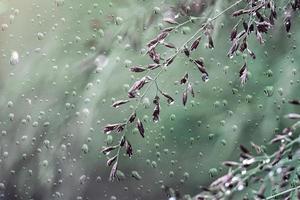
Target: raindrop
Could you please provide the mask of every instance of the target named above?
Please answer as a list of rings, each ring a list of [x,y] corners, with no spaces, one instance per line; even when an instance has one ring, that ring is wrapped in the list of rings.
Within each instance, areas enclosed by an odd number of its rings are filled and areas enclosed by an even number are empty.
[[[15,65],[19,63],[19,55],[17,51],[13,51],[11,52],[10,63],[11,65]]]

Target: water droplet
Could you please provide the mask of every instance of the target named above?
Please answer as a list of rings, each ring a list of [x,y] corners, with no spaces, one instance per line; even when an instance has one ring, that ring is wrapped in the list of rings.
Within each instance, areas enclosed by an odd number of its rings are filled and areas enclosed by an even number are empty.
[[[17,51],[13,51],[11,52],[10,63],[12,65],[17,65],[19,62],[19,55]]]

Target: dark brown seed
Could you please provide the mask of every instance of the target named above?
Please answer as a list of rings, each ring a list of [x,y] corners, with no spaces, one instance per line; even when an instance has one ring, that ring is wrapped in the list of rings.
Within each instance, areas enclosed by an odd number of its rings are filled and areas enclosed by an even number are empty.
[[[118,156],[116,155],[112,157],[113,158],[108,159],[107,164],[107,166],[111,166],[116,160]]]
[[[156,52],[154,48],[148,51],[148,53],[149,57],[157,64],[161,63],[160,62],[160,54]]]
[[[188,73],[184,73],[186,74],[181,78],[180,83],[181,84],[186,84],[188,80]]]
[[[127,154],[130,158],[133,154],[133,150],[131,145],[127,139],[125,142],[126,155]]]
[[[157,39],[159,42],[165,39],[169,34],[168,32],[161,32],[157,37]]]
[[[257,29],[259,32],[266,33],[271,26],[272,26],[269,22],[263,21],[264,22],[259,22],[257,25]]]
[[[131,98],[135,98],[138,90],[139,90],[149,81],[147,80],[151,80],[151,78],[149,77],[144,77],[134,83],[130,89],[129,89],[128,93],[128,97]]]
[[[125,136],[123,136],[120,142],[119,146],[123,147],[124,146],[126,141]]]
[[[190,55],[190,51],[185,47],[183,51],[184,51],[184,53],[188,58]]]
[[[158,43],[158,39],[156,38],[152,40],[147,43],[147,46],[152,49],[152,48],[156,48],[155,47]]]
[[[138,120],[137,118],[137,123],[136,124],[140,134],[144,139],[144,128],[142,123],[139,118]]]
[[[130,116],[128,122],[129,120],[129,123],[135,122],[134,121],[136,118],[136,112],[133,112]]]
[[[196,65],[198,69],[203,75],[202,76],[203,79],[204,75],[203,77],[204,74],[206,78],[207,76],[208,78],[208,74],[205,67],[204,62],[202,58],[198,59],[200,60],[195,60],[194,62]]]
[[[196,49],[197,49],[198,46],[200,42],[201,38],[201,36],[197,38],[192,44],[190,50],[192,51]]]
[[[161,32],[170,32],[174,30],[174,27],[168,27],[170,28],[166,28]]]
[[[127,103],[128,102],[130,101],[128,100],[119,100],[115,102],[112,104],[112,107],[118,108],[119,106]]]
[[[245,146],[241,145],[240,144],[240,149],[243,153],[250,154],[250,152]]]
[[[197,60],[195,60],[195,64],[201,67],[204,67],[204,60],[201,58]]]
[[[244,52],[244,50],[246,50],[248,45],[247,44],[247,39],[245,38],[240,46],[240,52]]]
[[[123,131],[126,125],[125,122],[124,124],[120,124],[117,128],[116,131],[119,133]]]
[[[176,46],[174,44],[170,43],[164,43],[162,44],[168,48],[175,49],[176,49]]]
[[[175,57],[176,56],[173,56],[169,58],[166,60],[166,66],[168,66],[174,61]]]
[[[265,21],[264,17],[259,13],[261,12],[256,11],[258,12],[255,12],[256,15],[260,22],[261,22]]]
[[[135,67],[131,67],[130,70],[132,72],[137,72],[135,73],[143,72],[147,69],[144,68],[139,66],[133,66]]]
[[[232,161],[224,161],[223,164],[224,166],[231,167],[236,166],[240,166],[240,163]]]
[[[119,123],[117,124],[108,124],[105,126],[103,132],[104,130],[104,133],[108,134],[113,131],[117,129],[119,129],[117,128],[123,125]]]
[[[299,105],[300,105],[300,100],[293,100],[289,101],[290,104]]]
[[[116,146],[112,146],[104,147],[101,152],[106,155],[110,153],[111,151],[116,149],[118,146],[117,144]]]
[[[284,21],[284,23],[286,30],[286,32],[290,32],[291,26],[291,16],[289,15],[287,16],[286,17]]]
[[[231,41],[232,41],[236,38],[237,34],[237,26],[235,26],[231,32],[230,37]]]
[[[174,99],[169,95],[167,93],[161,92],[162,95],[166,98],[167,98],[168,105],[169,103],[170,105],[174,103]]]

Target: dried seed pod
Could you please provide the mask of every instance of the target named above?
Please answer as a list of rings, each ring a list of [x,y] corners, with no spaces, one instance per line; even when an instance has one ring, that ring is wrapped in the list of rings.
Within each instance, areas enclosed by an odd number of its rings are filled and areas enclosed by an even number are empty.
[[[139,90],[149,81],[147,80],[151,80],[151,78],[147,76],[144,77],[139,80],[135,82],[129,90],[128,93],[128,97],[131,98],[135,98],[138,90]]]
[[[119,144],[119,146],[123,147],[125,144],[125,140],[126,142],[125,136],[123,136]]]
[[[136,118],[136,112],[133,112],[130,116],[128,120],[130,122],[128,123],[133,123]]]
[[[290,32],[291,26],[291,15],[289,14],[285,17],[284,21],[284,25],[286,30],[286,32]]]
[[[148,52],[149,57],[154,61],[152,62],[156,62],[154,63],[158,64],[160,63],[160,54],[156,52],[154,48],[152,50],[151,48]]]
[[[180,83],[181,84],[186,84],[188,80],[188,73],[184,73],[186,74],[181,78]]]
[[[170,43],[164,43],[166,42],[162,43],[165,47],[173,49],[176,49],[176,46],[174,44]]]
[[[300,100],[290,100],[289,103],[292,104],[296,105],[300,105]]]
[[[169,103],[170,105],[174,103],[174,99],[169,95],[168,94],[161,91],[161,94],[166,98],[167,98],[168,105]]]
[[[237,26],[235,26],[232,30],[230,36],[230,40],[233,41],[237,36]]]
[[[205,67],[204,62],[202,58],[199,59],[194,61],[194,62],[196,65],[198,69],[202,74],[202,80],[206,82],[208,79],[208,74]]]
[[[224,161],[222,164],[225,166],[229,167],[240,166],[241,164],[237,162],[231,161]]]
[[[250,154],[250,152],[245,146],[241,145],[240,144],[240,149],[243,153]]]
[[[123,131],[126,125],[126,123],[122,123],[124,124],[120,124],[117,128],[116,131],[120,133],[121,132]]]
[[[132,72],[137,72],[135,73],[143,72],[147,69],[144,68],[139,66],[133,66],[135,67],[131,67],[130,70]]]
[[[122,124],[118,123],[116,124],[108,124],[105,126],[103,132],[104,130],[104,133],[108,134],[112,132],[113,131],[118,130],[116,131],[120,132],[122,128],[123,127],[127,124],[121,123]]]
[[[188,47],[184,47],[183,51],[186,56],[189,57],[190,55],[190,51],[186,48]]]
[[[246,50],[248,45],[247,44],[247,37],[245,37],[240,46],[240,50],[239,48],[240,52],[242,52],[243,54],[244,50]]]
[[[168,32],[168,33],[174,30],[174,27],[169,27],[164,29],[163,28],[162,32]]]
[[[199,37],[193,42],[191,46],[190,51],[192,51],[196,49],[197,49],[198,46],[200,42],[201,38],[201,36]]]
[[[117,159],[118,156],[116,155],[114,156],[109,159],[108,158],[107,165],[107,166],[111,166]]]
[[[117,100],[119,101],[115,101],[112,105],[112,107],[118,108],[119,106],[125,104],[129,102],[129,100]]]
[[[171,56],[173,57],[168,58],[165,63],[166,63],[166,66],[169,66],[174,60],[176,56]]]
[[[133,154],[133,150],[131,145],[129,141],[127,140],[126,139],[125,144],[126,153],[130,158]]]
[[[114,145],[116,146],[112,146],[104,147],[101,152],[106,155],[110,154],[109,153],[119,147],[117,146],[119,145]]]
[[[265,21],[257,23],[257,25],[256,26],[258,31],[262,33],[267,33],[267,32],[272,25],[268,22]]]
[[[144,128],[142,122],[141,123],[140,119],[137,119],[137,121],[136,125],[138,129],[141,136],[144,137],[144,131],[145,133]]]
[[[164,40],[169,34],[168,32],[161,32],[157,37],[158,42],[160,42]]]

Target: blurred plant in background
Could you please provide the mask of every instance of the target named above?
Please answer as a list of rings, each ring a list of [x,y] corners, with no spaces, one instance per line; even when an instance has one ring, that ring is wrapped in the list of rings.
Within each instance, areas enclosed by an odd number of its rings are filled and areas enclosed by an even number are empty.
[[[104,135],[102,128],[111,121],[122,121],[136,108],[134,103],[116,110],[109,106],[125,96],[133,83],[142,77],[138,74],[131,74],[128,69],[134,65],[147,65],[151,60],[143,54],[147,53],[146,44],[160,32],[169,26],[170,19],[175,19],[180,25],[192,16],[207,19],[217,15],[236,1],[173,0],[157,1],[133,0],[113,0],[109,1],[89,0],[54,0],[49,1],[27,0],[1,0],[0,5],[0,41],[1,47],[0,100],[2,111],[0,115],[1,128],[0,143],[0,193],[2,199],[167,199],[166,190],[170,190],[184,198],[198,194],[203,186],[209,186],[211,182],[228,172],[222,163],[228,160],[238,160],[239,145],[249,146],[250,141],[259,146],[266,152],[273,152],[277,148],[267,146],[270,140],[283,129],[291,126],[291,122],[282,117],[287,113],[296,113],[298,108],[285,105],[288,100],[299,98],[298,53],[297,48],[299,40],[297,14],[291,18],[292,22],[290,33],[285,33],[287,19],[280,18],[277,26],[270,31],[263,46],[256,45],[256,38],[250,37],[248,43],[257,58],[246,63],[250,69],[247,73],[248,81],[243,88],[240,84],[239,71],[244,62],[245,54],[238,53],[237,57],[228,60],[227,54],[232,44],[228,36],[238,21],[227,13],[215,20],[212,36],[215,49],[206,49],[205,43],[200,43],[192,55],[197,59],[202,57],[210,76],[208,82],[202,83],[197,66],[191,63],[184,54],[178,55],[166,73],[162,73],[156,83],[174,99],[175,104],[160,103],[160,121],[154,124],[149,114],[153,112],[152,99],[156,94],[156,88],[149,89],[138,110],[140,120],[145,130],[144,138],[136,136],[139,132],[138,128],[128,129],[126,135],[132,146],[134,156],[128,159],[121,152],[117,176],[120,181],[108,182],[109,168],[105,167],[106,156],[101,153],[102,147],[117,144],[120,138],[118,134]],[[177,29],[169,38],[177,46],[184,44],[201,26],[201,20],[187,23]],[[185,87],[178,82],[185,73],[191,74],[195,98],[188,98],[185,108],[182,104],[181,94]],[[232,198],[239,199],[250,191],[244,190]],[[266,191],[265,196],[273,195],[275,191]],[[283,9],[285,2],[278,9]],[[166,52],[171,53],[173,48]]]

